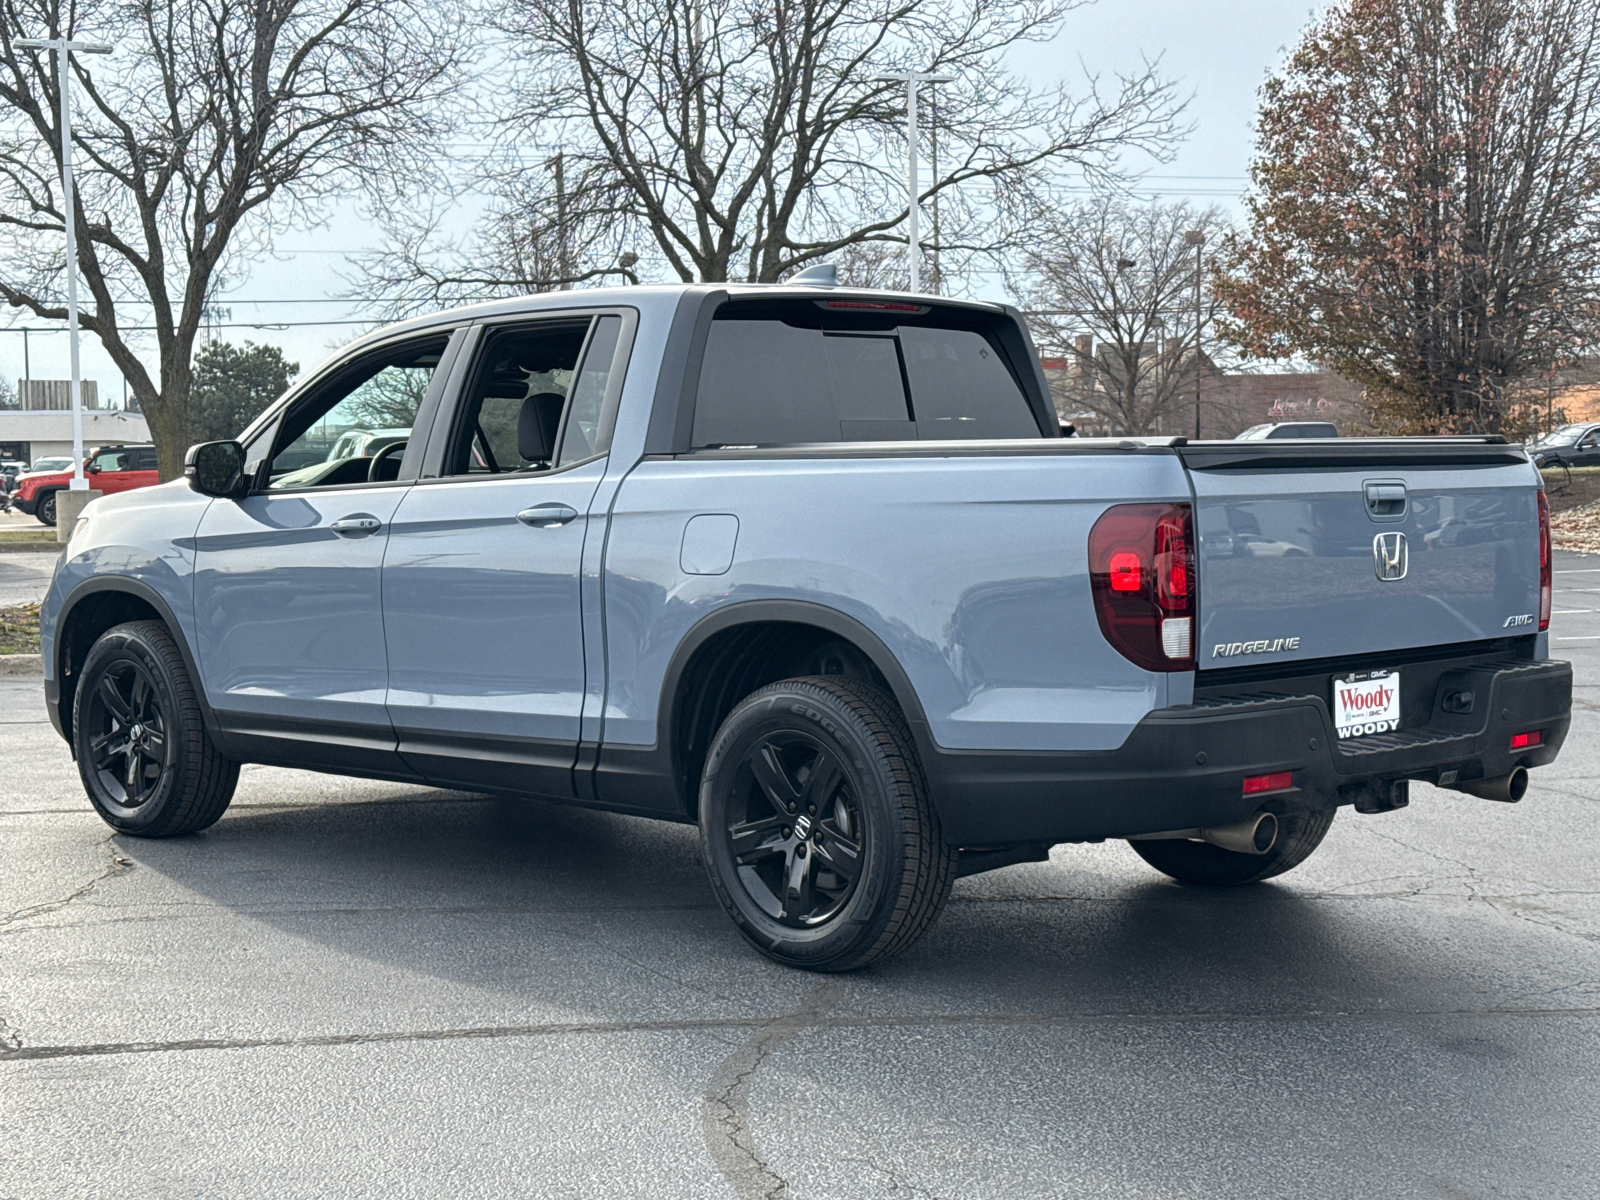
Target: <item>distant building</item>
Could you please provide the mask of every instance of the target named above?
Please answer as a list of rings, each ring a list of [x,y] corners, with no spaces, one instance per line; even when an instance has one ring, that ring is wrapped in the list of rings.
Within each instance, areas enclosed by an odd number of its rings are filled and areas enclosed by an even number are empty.
[[[46,456],[70,456],[72,449],[72,417],[70,411],[54,410],[0,410],[0,460],[30,462]],[[151,440],[147,424],[142,414],[117,411],[96,410],[83,412],[83,444],[86,453],[98,446],[147,443]]]
[[[26,411],[70,411],[70,380],[56,380],[26,379],[18,382],[18,395],[19,407]],[[85,410],[99,410],[97,381],[83,379],[80,384],[82,403]]]
[[[1334,422],[1342,431],[1365,425],[1361,387],[1326,371],[1262,373],[1220,371],[1208,358],[1202,356],[1200,387],[1201,431],[1205,439],[1230,439],[1253,425],[1279,421],[1321,420]],[[1093,436],[1122,431],[1109,429],[1105,419],[1072,399],[1084,386],[1081,363],[1092,355],[1088,335],[1079,336],[1071,356],[1041,356],[1041,364],[1055,396],[1059,416],[1075,425],[1082,436]],[[1195,391],[1192,364],[1182,368],[1187,378],[1178,388],[1181,399],[1168,419],[1168,433],[1192,435]]]

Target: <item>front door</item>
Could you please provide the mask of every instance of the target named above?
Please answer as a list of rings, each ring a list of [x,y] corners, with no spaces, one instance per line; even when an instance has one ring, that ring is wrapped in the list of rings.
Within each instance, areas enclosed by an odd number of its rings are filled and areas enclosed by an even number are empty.
[[[404,439],[380,442],[371,454],[334,453],[364,439],[344,436],[365,429],[409,431],[447,345],[446,335],[400,342],[342,365],[290,407],[267,437],[273,440],[251,494],[239,500],[218,500],[209,505],[198,530],[194,579],[199,663],[208,699],[236,752],[246,757],[327,769],[410,777],[396,750],[385,706],[387,664],[381,605],[381,569],[391,523],[408,486],[399,465],[407,449]]]
[[[585,681],[580,572],[585,537],[595,535],[588,510],[606,466],[597,430],[618,349],[621,318],[601,314],[487,329],[461,395],[437,479],[424,479],[409,491],[395,516],[383,571],[384,615],[389,657],[388,709],[405,762],[431,782],[451,786],[482,786],[561,798],[570,797]]]

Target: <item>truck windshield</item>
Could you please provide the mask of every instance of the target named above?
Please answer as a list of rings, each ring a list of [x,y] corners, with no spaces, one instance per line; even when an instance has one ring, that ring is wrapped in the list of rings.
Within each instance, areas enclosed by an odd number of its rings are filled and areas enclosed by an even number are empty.
[[[1025,395],[979,313],[966,329],[943,313],[938,324],[876,318],[846,318],[820,313],[813,302],[801,302],[786,312],[732,313],[714,320],[708,337],[696,401],[692,441],[699,447],[857,441],[1039,438],[1043,434]]]

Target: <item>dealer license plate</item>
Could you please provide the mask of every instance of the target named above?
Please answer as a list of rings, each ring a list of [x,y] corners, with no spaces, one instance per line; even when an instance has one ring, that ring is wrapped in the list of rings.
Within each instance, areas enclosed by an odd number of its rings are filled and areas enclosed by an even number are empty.
[[[1400,722],[1400,675],[1398,670],[1357,673],[1333,678],[1333,714],[1337,736],[1341,739],[1363,736],[1397,730]]]

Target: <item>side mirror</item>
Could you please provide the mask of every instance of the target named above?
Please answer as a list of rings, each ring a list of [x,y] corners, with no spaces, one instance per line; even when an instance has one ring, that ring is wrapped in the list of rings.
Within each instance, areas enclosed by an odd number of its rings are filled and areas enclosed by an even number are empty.
[[[215,441],[194,445],[188,450],[185,460],[184,473],[192,488],[202,494],[220,498],[233,498],[244,494],[247,488],[247,481],[244,474],[245,454],[243,447],[237,441]]]
[[[87,474],[97,474],[101,472],[102,468],[95,462],[89,462],[84,469]]]

